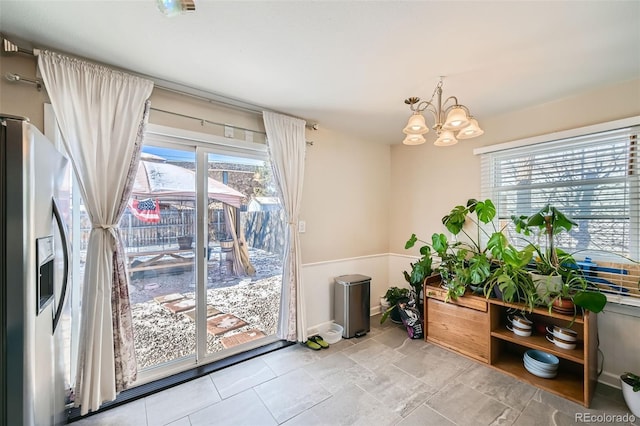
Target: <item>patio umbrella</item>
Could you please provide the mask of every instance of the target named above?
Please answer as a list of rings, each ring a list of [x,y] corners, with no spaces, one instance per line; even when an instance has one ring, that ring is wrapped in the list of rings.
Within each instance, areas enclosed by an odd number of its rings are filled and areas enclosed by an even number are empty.
[[[169,163],[141,160],[135,178],[132,195],[138,198],[149,198],[154,197],[179,201],[195,201],[195,171]],[[240,192],[212,178],[208,178],[208,197],[240,209],[241,200],[246,197]]]

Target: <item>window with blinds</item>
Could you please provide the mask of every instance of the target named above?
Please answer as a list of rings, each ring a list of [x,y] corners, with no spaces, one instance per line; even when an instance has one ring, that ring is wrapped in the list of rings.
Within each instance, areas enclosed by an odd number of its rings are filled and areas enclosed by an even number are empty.
[[[506,225],[505,232],[514,245],[522,247],[527,243],[516,233],[511,221],[511,215],[531,215],[548,204],[555,206],[578,223],[577,227],[558,236],[558,245],[579,260],[588,258],[595,263],[591,271],[597,283],[616,301],[640,306],[640,293],[638,289],[640,266],[621,257],[640,259],[640,215],[638,155],[637,147],[640,125],[617,129],[481,154],[483,198],[491,198],[495,203],[501,224]]]

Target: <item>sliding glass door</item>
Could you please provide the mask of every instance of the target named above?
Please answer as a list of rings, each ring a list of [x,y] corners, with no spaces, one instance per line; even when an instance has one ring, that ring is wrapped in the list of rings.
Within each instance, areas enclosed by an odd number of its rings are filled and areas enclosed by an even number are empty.
[[[284,228],[282,210],[275,194],[268,163],[258,156],[224,152],[202,144],[151,142],[145,145],[130,202],[120,224],[129,264],[130,292],[134,329],[134,336],[141,383],[168,375],[276,340],[277,320],[280,304]]]
[[[203,181],[207,189],[206,203],[202,205],[206,222],[204,238],[207,242],[206,276],[202,280],[206,285],[206,306],[201,307],[206,313],[206,355],[215,355],[225,351],[238,351],[255,345],[266,338],[275,336],[280,302],[284,227],[283,213],[278,199],[275,194],[268,163],[262,160],[232,155],[223,155],[201,148],[202,169],[207,171]]]
[[[178,360],[192,360],[196,354],[196,327],[194,311],[196,306],[196,251],[195,247],[196,223],[196,163],[193,149],[178,147],[144,147],[129,204],[120,222],[120,227],[127,255],[130,279],[129,293],[131,302],[136,352],[139,370],[154,367]]]

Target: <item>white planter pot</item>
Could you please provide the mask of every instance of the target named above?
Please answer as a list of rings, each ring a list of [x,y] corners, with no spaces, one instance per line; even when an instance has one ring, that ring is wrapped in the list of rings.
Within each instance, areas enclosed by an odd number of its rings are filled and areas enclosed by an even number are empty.
[[[628,407],[632,414],[633,414],[638,418],[640,418],[640,391],[634,392],[632,387],[621,379],[621,385],[623,396]]]
[[[561,289],[562,285],[562,276],[558,275],[544,275],[538,274],[534,272],[530,272],[531,277],[534,284],[536,288],[537,293],[540,299],[547,303],[550,301],[548,294],[553,292],[557,292]]]
[[[387,301],[385,296],[381,296],[380,299],[380,303],[382,311],[383,312],[387,310],[390,306],[389,302]]]

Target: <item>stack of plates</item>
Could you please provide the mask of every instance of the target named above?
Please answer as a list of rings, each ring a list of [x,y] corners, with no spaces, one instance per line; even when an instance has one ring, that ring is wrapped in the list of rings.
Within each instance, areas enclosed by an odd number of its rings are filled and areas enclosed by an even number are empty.
[[[525,352],[523,359],[525,368],[530,373],[542,378],[552,378],[556,377],[559,364],[559,359],[555,356],[539,350],[529,350]]]

